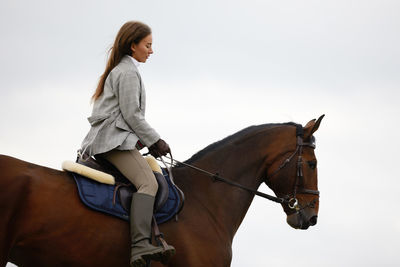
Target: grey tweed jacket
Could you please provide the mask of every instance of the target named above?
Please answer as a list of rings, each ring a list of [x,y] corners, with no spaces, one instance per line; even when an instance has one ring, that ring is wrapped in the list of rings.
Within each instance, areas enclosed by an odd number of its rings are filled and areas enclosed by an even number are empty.
[[[100,96],[94,103],[92,113],[88,120],[91,126],[90,130],[82,143],[82,151],[90,156],[112,150],[112,149],[127,150],[135,148],[138,140],[143,144],[149,147],[155,143],[160,137],[158,133],[149,125],[145,119],[146,97],[144,86],[142,82],[141,77],[135,65],[129,56],[125,56],[121,61],[110,73],[106,79],[103,93]]]

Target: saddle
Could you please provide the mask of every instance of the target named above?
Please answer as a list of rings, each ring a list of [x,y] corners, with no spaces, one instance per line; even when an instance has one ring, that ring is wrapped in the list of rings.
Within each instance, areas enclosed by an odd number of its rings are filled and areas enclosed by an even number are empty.
[[[133,184],[113,165],[106,160],[100,157],[82,157],[86,159],[84,161],[78,152],[78,156],[75,163],[71,162],[63,162],[63,169],[72,172],[78,186],[78,189],[87,187],[86,183],[96,183],[95,187],[111,187],[113,191],[112,202],[113,206],[121,206],[126,214],[122,214],[121,211],[117,212],[121,215],[109,213],[109,214],[118,216],[123,219],[127,219],[129,212],[133,193],[137,191]],[[184,194],[180,188],[176,185],[166,171],[161,169],[155,161],[153,157],[151,162],[147,159],[153,170],[153,172],[158,183],[158,189],[155,200],[154,211],[156,218],[159,223],[165,221],[164,219],[173,217],[174,214],[164,214],[167,212],[173,211],[177,214],[182,210],[184,203]],[[105,177],[108,179],[95,179],[100,182],[100,183],[84,178],[88,172],[88,170],[92,173],[99,174],[104,177],[108,175],[112,179]],[[81,172],[81,168],[85,168],[85,172]],[[156,216],[163,213],[163,216]],[[83,200],[81,193],[80,195],[81,199]],[[97,209],[95,206],[91,208]]]

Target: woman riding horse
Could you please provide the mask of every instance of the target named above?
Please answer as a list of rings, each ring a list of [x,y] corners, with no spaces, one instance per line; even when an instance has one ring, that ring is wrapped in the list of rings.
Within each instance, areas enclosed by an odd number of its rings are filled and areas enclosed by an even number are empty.
[[[297,229],[307,229],[317,223],[319,205],[317,163],[313,134],[318,128],[323,116],[316,120],[312,120],[303,128],[292,123],[259,125],[251,127],[232,135],[205,148],[184,163],[191,165],[228,179],[230,184],[223,183],[215,177],[211,177],[184,165],[179,165],[171,169],[175,182],[185,194],[185,207],[179,215],[179,221],[171,220],[160,225],[160,229],[179,252],[179,257],[173,257],[167,266],[174,267],[201,267],[205,266],[226,267],[230,266],[232,258],[232,245],[235,235],[251,204],[257,188],[265,182],[277,197],[286,201],[281,202],[289,225]],[[75,266],[90,267],[129,266],[129,225],[123,220],[93,210],[84,205],[79,197],[75,181],[70,173],[37,165],[4,155],[0,155],[0,266],[4,267],[8,261],[18,266],[67,267]],[[153,267],[165,266],[158,262],[152,262]],[[273,234],[271,241],[280,237]],[[263,244],[267,252],[269,244]],[[244,186],[252,191],[243,190]]]

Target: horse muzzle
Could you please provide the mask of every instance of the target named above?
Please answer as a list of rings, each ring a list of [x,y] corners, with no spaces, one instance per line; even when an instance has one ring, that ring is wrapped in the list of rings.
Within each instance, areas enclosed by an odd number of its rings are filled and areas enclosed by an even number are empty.
[[[314,210],[304,209],[302,210],[296,211],[296,212],[287,216],[287,223],[292,227],[296,229],[300,229],[305,230],[312,226],[316,225],[318,216]]]

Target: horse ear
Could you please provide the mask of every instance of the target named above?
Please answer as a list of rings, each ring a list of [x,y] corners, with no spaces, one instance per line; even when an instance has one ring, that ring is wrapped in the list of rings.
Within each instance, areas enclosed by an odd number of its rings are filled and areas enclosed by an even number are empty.
[[[314,120],[309,121],[304,128],[304,139],[306,139],[310,138],[313,133],[318,130],[320,124],[325,115],[323,114],[317,119],[319,120],[312,119]]]

